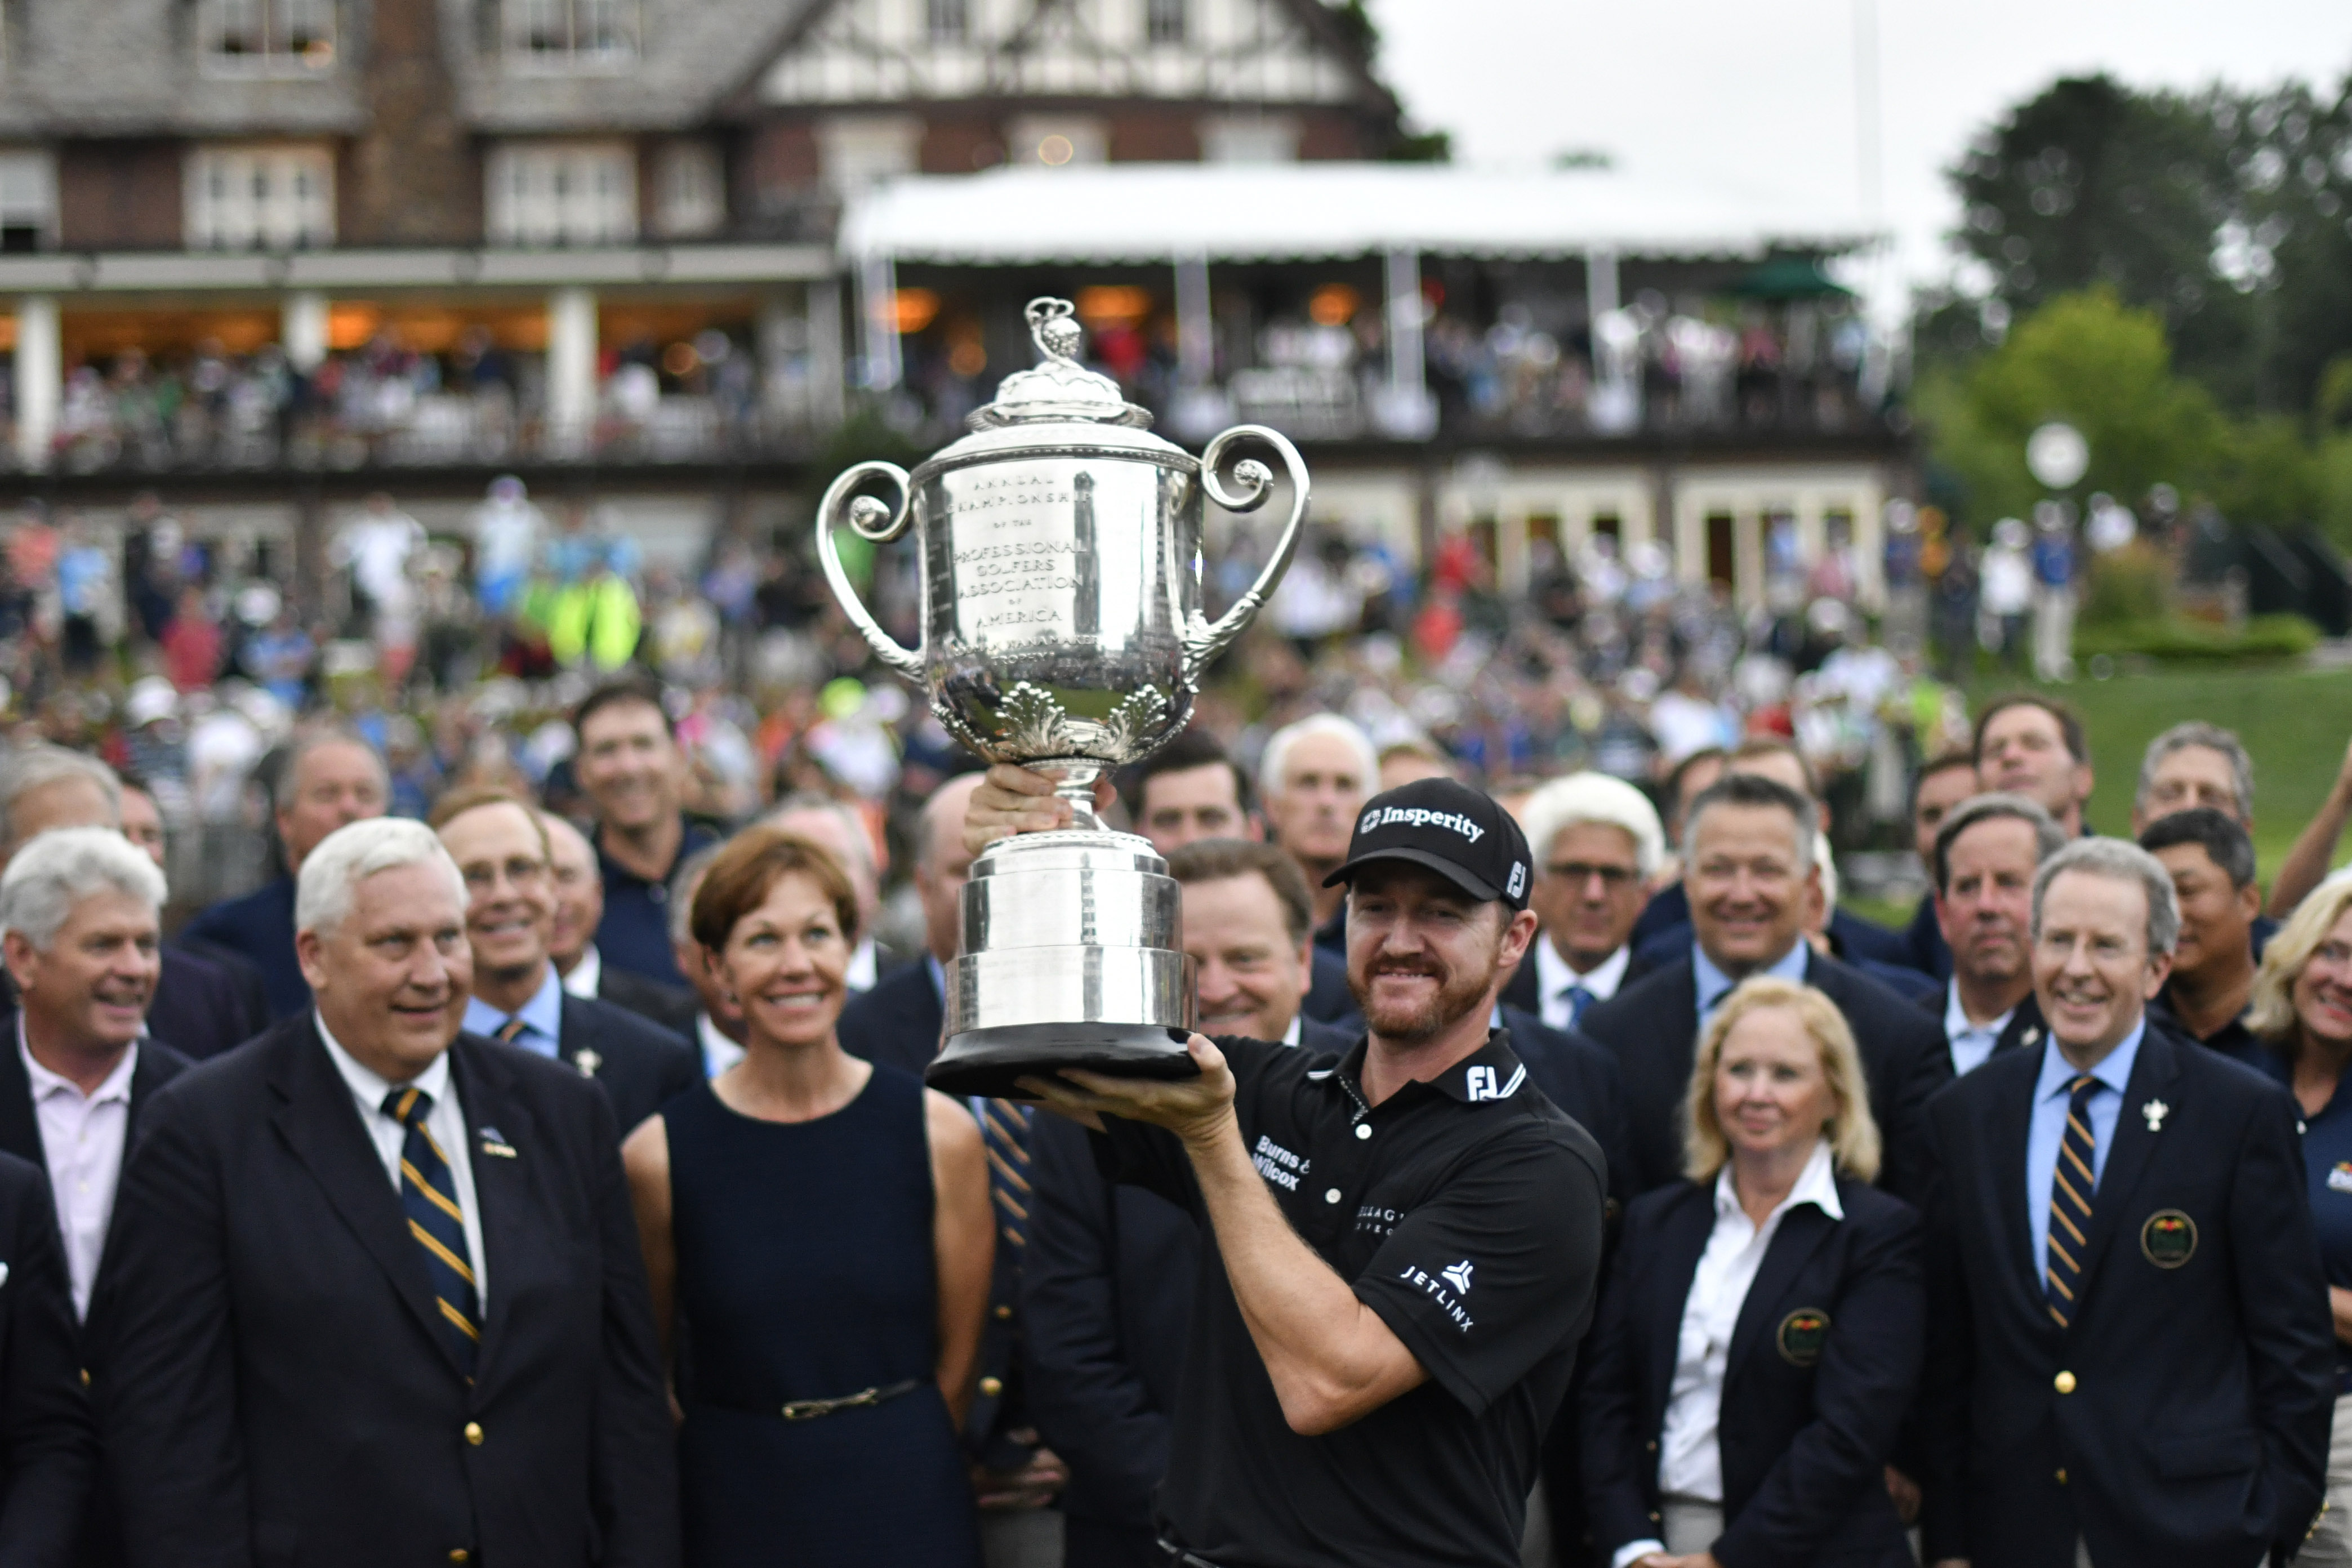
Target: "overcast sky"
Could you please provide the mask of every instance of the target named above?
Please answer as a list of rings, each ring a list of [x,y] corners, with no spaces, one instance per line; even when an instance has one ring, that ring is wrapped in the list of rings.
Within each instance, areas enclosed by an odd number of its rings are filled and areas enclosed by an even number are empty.
[[[1605,150],[1623,171],[1683,185],[1725,184],[1818,210],[1861,212],[1855,81],[1857,5],[1877,18],[1883,226],[1897,239],[1886,282],[1937,280],[1949,272],[1943,237],[1956,209],[1941,174],[1978,130],[2059,75],[2106,70],[2132,85],[2268,84],[2294,76],[2335,93],[2352,67],[2352,4],[2335,0],[1370,0],[1383,37],[1382,68],[1417,124],[1451,131],[1457,162],[1538,165],[1564,149]]]

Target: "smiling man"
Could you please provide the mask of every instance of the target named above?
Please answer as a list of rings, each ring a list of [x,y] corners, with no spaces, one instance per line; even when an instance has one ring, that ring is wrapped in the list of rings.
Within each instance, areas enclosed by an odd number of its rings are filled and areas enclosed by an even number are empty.
[[[1555,1030],[1575,1027],[1591,1005],[1612,999],[1627,978],[1632,957],[1631,934],[1648,900],[1649,885],[1664,858],[1664,827],[1645,796],[1624,782],[1595,772],[1580,772],[1544,784],[1529,798],[1524,815],[1536,868],[1528,903],[1539,919],[1538,935],[1504,991],[1505,1002],[1534,1014]]]
[[[162,972],[158,911],[165,891],[163,875],[126,839],[108,828],[60,828],[40,836],[12,859],[0,884],[0,943],[20,1005],[5,1025],[15,1048],[0,1046],[0,1150],[47,1169],[78,1319],[86,1315],[111,1216],[123,1159],[141,1115],[155,1093],[189,1065],[185,1057],[146,1037],[146,1016]]]
[[[1203,1227],[1203,1256],[1157,1523],[1173,1559],[1243,1568],[1414,1568],[1433,1563],[1515,1568],[1541,1437],[1562,1398],[1593,1298],[1601,1242],[1603,1159],[1591,1139],[1533,1088],[1506,1034],[1488,1027],[1507,965],[1522,956],[1536,922],[1524,907],[1530,861],[1517,826],[1487,797],[1449,780],[1421,780],[1365,804],[1348,851],[1328,879],[1348,890],[1349,968],[1369,1033],[1337,1062],[1262,1040],[1192,1038],[1199,1078],[1171,1083],[1069,1073],[1069,1083],[1029,1081],[1056,1108],[1097,1130],[1103,1169],[1187,1208]]]
[[[2096,837],[2069,844],[2041,865],[2031,895],[2033,988],[2049,1028],[2040,1048],[2011,1051],[1962,1078],[1931,1107],[1926,1128],[1935,1169],[1927,1233],[1930,1312],[1924,1409],[1927,1471],[1925,1557],[1932,1563],[2231,1568],[2293,1557],[2321,1503],[2336,1385],[2328,1294],[2312,1227],[2294,1102],[2278,1085],[2152,1024],[2147,1009],[2168,973],[2179,925],[2172,876],[2137,845]]]
[[[548,832],[534,807],[502,789],[478,788],[453,792],[436,804],[431,823],[465,879],[468,896],[467,924],[475,979],[463,1024],[475,1034],[564,1062],[604,1089],[624,1134],[698,1080],[696,1056],[682,1039],[621,1008],[565,991],[548,954],[554,894]]]
[[[2202,807],[2221,811],[2252,831],[2252,762],[2234,732],[2199,720],[2174,725],[2150,742],[2144,755],[2130,822],[2136,837],[2168,814]]]
[[[1822,894],[1813,857],[1817,816],[1812,801],[1780,782],[1754,773],[1731,771],[1693,800],[1685,830],[1685,870],[1694,931],[1688,949],[1586,1014],[1582,1028],[1615,1054],[1622,1072],[1636,1194],[1680,1179],[1684,1155],[1680,1124],[1698,1035],[1717,1003],[1741,980],[1759,972],[1813,985],[1835,1001],[1857,1038],[1887,1152],[1879,1184],[1904,1194],[1914,1190],[1909,1133],[1921,1105],[1951,1074],[1943,1036],[1927,1014],[1861,972],[1815,951],[1804,939],[1804,920]]]
[[[668,986],[684,986],[688,978],[678,970],[668,934],[667,882],[682,860],[718,840],[709,831],[688,821],[681,810],[686,766],[658,688],[641,679],[609,682],[589,694],[574,711],[575,775],[597,818],[595,841],[604,889],[604,914],[595,937],[601,960]]]
[[[572,1069],[458,1031],[472,981],[465,878],[424,824],[380,819],[339,829],[305,857],[295,905],[300,957],[316,1007],[159,1094],[125,1173],[88,1338],[106,1452],[126,1478],[118,1506],[130,1567],[299,1560],[350,1564],[567,1563],[673,1568],[678,1558],[673,1437],[634,1218],[606,1098]]]
[[[2202,805],[2162,815],[2139,836],[2140,846],[2153,854],[2171,876],[2179,909],[2179,935],[2168,979],[2156,1005],[2178,1028],[2200,1043],[2252,1066],[2261,1066],[2264,1047],[2242,1020],[2251,1001],[2256,973],[2255,926],[2261,916],[2262,893],[2256,879],[2256,853],[2246,830],[2233,815]]]

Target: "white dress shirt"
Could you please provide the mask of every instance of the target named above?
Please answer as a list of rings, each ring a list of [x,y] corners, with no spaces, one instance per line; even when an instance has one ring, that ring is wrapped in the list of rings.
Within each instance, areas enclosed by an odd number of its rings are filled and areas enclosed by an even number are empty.
[[[1715,1187],[1716,1222],[1686,1296],[1659,1447],[1658,1479],[1661,1494],[1720,1505],[1723,1489],[1718,1432],[1722,1393],[1732,1336],[1748,1294],[1784,1215],[1801,1205],[1812,1204],[1835,1221],[1843,1219],[1830,1144],[1820,1141],[1792,1190],[1759,1227],[1742,1209],[1728,1164],[1718,1175]],[[1663,1543],[1654,1539],[1628,1543],[1612,1555],[1612,1568],[1622,1568],[1648,1552],[1663,1552]]]
[[[602,968],[601,952],[592,942],[572,970],[562,977],[562,989],[571,995],[591,1000],[597,999]]]
[[[706,1010],[697,1014],[697,1034],[707,1078],[715,1078],[740,1061],[746,1053],[746,1047],[725,1036],[717,1026]]]
[[[28,1078],[68,1266],[77,1320],[85,1318],[109,1227],[124,1152],[133,1075],[140,1046],[134,1041],[97,1090],[86,1096],[75,1082],[43,1067],[28,1051],[21,1012],[17,1019],[17,1049]]]
[[[407,1130],[401,1121],[383,1111],[383,1099],[395,1088],[415,1087],[433,1099],[425,1127],[445,1155],[460,1210],[468,1258],[475,1275],[478,1310],[487,1310],[487,1278],[480,1217],[470,1161],[470,1136],[445,1051],[412,1080],[395,1085],[352,1058],[314,1010],[317,1029],[334,1065],[356,1100],[362,1121],[396,1194],[402,1187],[400,1163]]]
[[[1944,1023],[1956,1076],[1963,1076],[1987,1061],[2015,1013],[2015,1007],[1981,1026],[1970,1020],[1960,1002],[1956,981],[1948,983],[1948,1002]]]
[[[857,994],[872,989],[878,978],[878,952],[874,939],[868,937],[861,940],[854,950],[845,972],[845,986],[851,994]]]
[[[1582,986],[1596,1004],[1612,999],[1622,984],[1630,965],[1631,943],[1622,945],[1591,973],[1579,973],[1558,952],[1547,935],[1539,932],[1533,946],[1542,1021],[1550,1027],[1565,1030],[1572,1026],[1572,1010],[1568,994],[1576,986]]]

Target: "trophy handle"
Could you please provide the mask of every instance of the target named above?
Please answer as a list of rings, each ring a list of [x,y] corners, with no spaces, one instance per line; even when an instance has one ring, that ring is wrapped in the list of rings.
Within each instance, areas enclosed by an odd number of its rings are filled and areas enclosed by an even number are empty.
[[[910,517],[912,492],[908,473],[892,463],[876,460],[860,463],[841,473],[823,496],[816,518],[816,534],[820,562],[834,595],[849,620],[884,665],[918,686],[924,680],[923,655],[902,646],[872,618],[842,565],[833,534],[845,507],[847,522],[863,537],[879,544],[893,540],[905,531]],[[895,513],[876,497],[849,495],[861,482],[872,476],[887,477],[898,489],[899,499]]]
[[[1283,461],[1294,489],[1293,506],[1272,555],[1254,584],[1213,625],[1206,625],[1196,611],[1184,639],[1187,684],[1195,685],[1211,664],[1247,628],[1286,572],[1293,557],[1310,496],[1308,473],[1299,454],[1286,437],[1264,426],[1244,425],[1226,429],[1209,443],[1201,458],[1202,482],[1208,498],[1229,511],[1245,513],[1258,509],[1271,493],[1272,474],[1264,464],[1251,458],[1234,465],[1234,479],[1243,487],[1238,494],[1229,494],[1223,487],[1219,472],[1234,444],[1255,438],[1272,447]]]

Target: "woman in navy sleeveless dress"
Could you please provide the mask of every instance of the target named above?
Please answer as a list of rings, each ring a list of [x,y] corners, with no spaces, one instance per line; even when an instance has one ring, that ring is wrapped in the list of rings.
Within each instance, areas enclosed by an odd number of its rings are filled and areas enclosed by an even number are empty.
[[[993,1240],[984,1153],[969,1114],[904,1071],[848,1058],[835,1037],[856,910],[849,882],[822,848],[775,829],[754,829],[733,841],[707,873],[693,907],[693,931],[747,1013],[747,1056],[718,1079],[678,1095],[631,1138],[625,1152],[666,1341],[684,1347],[672,1373],[682,1412],[678,1470],[687,1568],[979,1568],[974,1506],[956,1430],[975,1363]]]

